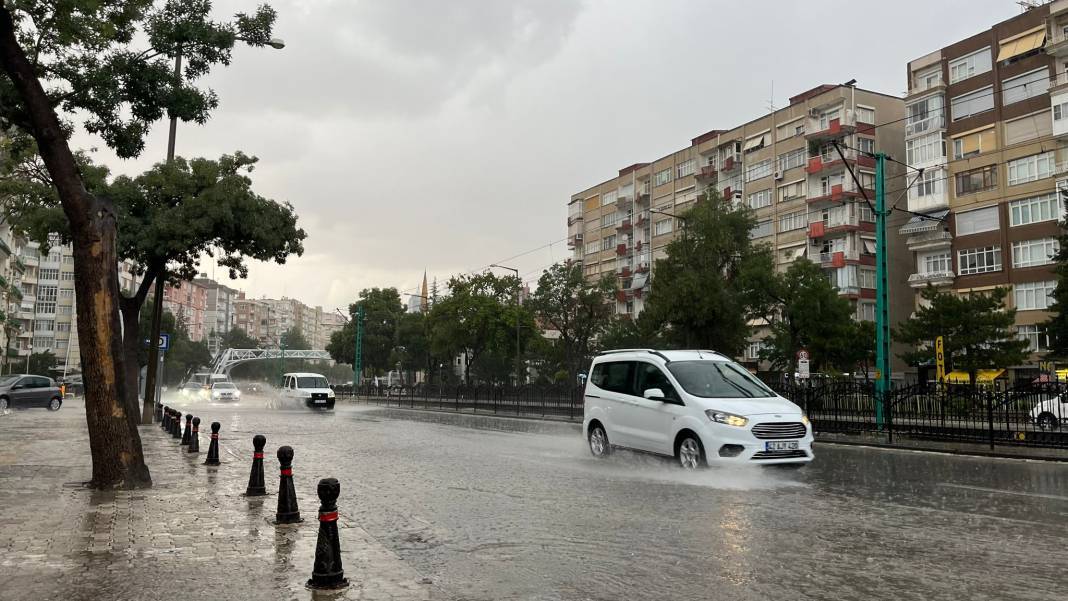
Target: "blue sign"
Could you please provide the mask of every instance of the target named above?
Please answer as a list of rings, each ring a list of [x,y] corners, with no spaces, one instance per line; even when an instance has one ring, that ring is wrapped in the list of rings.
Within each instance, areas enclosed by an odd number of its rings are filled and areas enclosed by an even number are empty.
[[[158,350],[165,351],[169,349],[170,338],[170,334],[160,334],[158,342]]]

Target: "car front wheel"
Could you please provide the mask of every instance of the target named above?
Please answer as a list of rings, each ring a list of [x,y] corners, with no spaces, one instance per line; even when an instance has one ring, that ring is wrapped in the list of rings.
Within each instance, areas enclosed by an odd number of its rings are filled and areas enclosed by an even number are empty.
[[[602,426],[596,425],[590,429],[588,438],[590,450],[592,455],[599,458],[609,455],[611,451],[611,447],[606,433]]]
[[[58,396],[52,398],[49,403],[48,408],[51,411],[58,411],[62,404],[62,399]]]
[[[704,457],[703,449],[699,440],[694,435],[686,435],[679,444],[677,452],[677,456],[679,463],[682,468],[692,470],[697,469],[702,465]]]

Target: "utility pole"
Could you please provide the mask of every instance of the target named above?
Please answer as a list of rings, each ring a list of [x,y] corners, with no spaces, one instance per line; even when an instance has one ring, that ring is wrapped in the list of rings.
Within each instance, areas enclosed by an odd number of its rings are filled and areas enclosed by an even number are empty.
[[[888,393],[890,389],[890,327],[889,322],[886,231],[887,214],[885,196],[885,171],[886,155],[878,152],[875,156],[876,163],[875,186],[876,205],[875,209],[877,238],[876,243],[876,379],[875,383],[876,399],[876,416],[877,426],[881,429],[885,423],[885,410]]]
[[[355,327],[354,370],[353,379],[354,395],[355,397],[355,387],[360,385],[362,366],[362,341],[364,321],[364,306],[358,306],[355,318],[356,322]]]

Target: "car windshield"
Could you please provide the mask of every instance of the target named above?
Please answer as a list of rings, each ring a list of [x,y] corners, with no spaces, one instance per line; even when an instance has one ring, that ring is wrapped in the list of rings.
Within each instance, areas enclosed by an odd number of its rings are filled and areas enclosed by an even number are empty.
[[[0,386],[8,385],[12,383],[20,377],[19,375],[8,375],[0,378]]]
[[[297,387],[302,389],[321,388],[328,388],[329,386],[327,379],[321,376],[312,376],[308,377],[297,377]]]
[[[774,392],[744,369],[732,362],[724,361],[675,361],[668,363],[667,367],[687,393],[701,398],[768,398],[776,396]]]
[[[233,383],[227,382],[218,382],[214,384],[214,389],[232,389],[236,388]]]

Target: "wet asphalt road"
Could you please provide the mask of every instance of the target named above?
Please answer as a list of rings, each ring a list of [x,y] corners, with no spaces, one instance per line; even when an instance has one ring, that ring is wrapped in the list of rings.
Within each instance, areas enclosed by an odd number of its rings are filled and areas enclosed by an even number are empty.
[[[265,409],[262,402],[247,399],[238,405],[176,405],[209,421],[221,420],[224,455],[241,474],[255,433],[267,435],[267,475],[277,473],[272,451],[284,443],[293,446],[302,508],[312,512],[314,483],[321,477],[336,476],[342,484],[340,509],[455,599],[866,599],[1068,599],[1068,465],[820,445],[816,461],[804,469],[718,468],[688,474],[659,459],[621,452],[604,461],[593,459],[574,425],[379,409],[339,402],[335,412]]]

